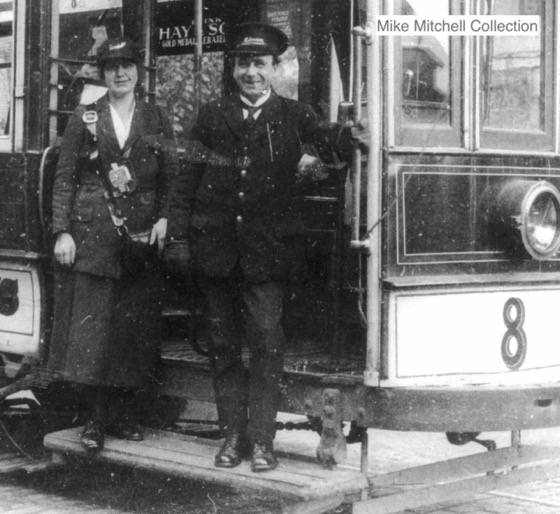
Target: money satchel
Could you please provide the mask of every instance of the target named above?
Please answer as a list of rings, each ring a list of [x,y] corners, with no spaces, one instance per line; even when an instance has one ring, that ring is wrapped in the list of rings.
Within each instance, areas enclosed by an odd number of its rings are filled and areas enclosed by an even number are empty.
[[[151,272],[157,269],[159,264],[157,245],[149,243],[151,233],[151,229],[134,232],[128,231],[123,223],[118,230],[121,238],[120,259],[120,263],[123,275],[131,277]]]
[[[159,265],[159,259],[157,245],[156,243],[150,244],[150,239],[152,228],[145,229],[138,231],[130,231],[124,222],[124,218],[121,211],[116,205],[111,190],[106,187],[104,194],[113,223],[120,237],[120,257],[119,261],[123,277],[132,277],[149,273],[158,269]]]

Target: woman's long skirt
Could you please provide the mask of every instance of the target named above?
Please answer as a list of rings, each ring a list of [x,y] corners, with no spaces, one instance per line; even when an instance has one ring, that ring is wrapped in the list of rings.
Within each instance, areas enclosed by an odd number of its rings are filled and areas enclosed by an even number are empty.
[[[158,275],[119,279],[119,280],[63,270],[56,273],[55,282],[54,317],[53,330],[49,352],[49,369],[62,375],[62,380],[84,385],[125,388],[131,390],[141,389],[157,377],[158,371],[161,329],[161,281]]]

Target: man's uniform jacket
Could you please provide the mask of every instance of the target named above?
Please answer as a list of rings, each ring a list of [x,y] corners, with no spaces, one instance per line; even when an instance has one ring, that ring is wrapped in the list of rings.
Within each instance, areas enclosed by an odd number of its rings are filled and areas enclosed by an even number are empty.
[[[223,277],[228,275],[238,263],[245,279],[254,282],[273,280],[285,282],[302,255],[303,226],[296,199],[297,193],[296,178],[297,166],[302,154],[302,144],[315,142],[318,121],[310,106],[278,96],[273,92],[253,126],[247,129],[243,117],[242,104],[238,94],[205,106],[201,109],[192,139],[197,140],[222,155],[231,158],[250,158],[250,164],[242,166],[194,165],[184,174],[181,225],[176,231],[175,237],[188,236],[191,243],[195,264],[210,276]]]
[[[73,271],[85,272],[95,275],[116,278],[120,276],[119,256],[120,240],[109,213],[102,178],[88,164],[88,154],[91,150],[89,140],[90,134],[82,118],[83,113],[88,109],[84,106],[79,106],[69,120],[65,133],[55,177],[53,192],[53,234],[67,230],[73,237],[77,248]],[[137,186],[135,191],[116,199],[117,206],[122,209],[128,227],[131,231],[151,228],[159,218],[166,218],[168,214],[171,182],[178,173],[178,161],[171,124],[161,108],[137,100],[129,134],[124,148],[130,147],[129,159],[136,174]],[[99,99],[94,107],[98,114],[97,130],[99,155],[105,173],[122,155],[113,126],[107,96]]]

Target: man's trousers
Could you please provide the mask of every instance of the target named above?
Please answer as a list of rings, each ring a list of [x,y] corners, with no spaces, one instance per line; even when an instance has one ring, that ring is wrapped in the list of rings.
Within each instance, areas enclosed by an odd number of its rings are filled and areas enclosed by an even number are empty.
[[[205,313],[208,323],[210,359],[214,378],[214,387],[220,424],[226,434],[246,432],[250,442],[272,442],[275,436],[275,421],[280,402],[280,383],[282,375],[285,346],[285,337],[282,325],[283,307],[286,285],[276,282],[250,283],[243,279],[239,272],[225,278],[203,275],[199,277],[199,285],[205,301]],[[245,367],[242,357],[242,348],[245,344],[249,351],[249,366]]]

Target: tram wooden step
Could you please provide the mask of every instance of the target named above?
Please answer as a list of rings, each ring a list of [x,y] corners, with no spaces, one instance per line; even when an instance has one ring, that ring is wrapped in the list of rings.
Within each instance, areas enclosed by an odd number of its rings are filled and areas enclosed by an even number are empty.
[[[252,473],[249,462],[245,462],[233,469],[216,468],[213,464],[214,457],[222,442],[163,431],[145,429],[145,441],[140,442],[124,441],[110,437],[106,438],[104,449],[94,457],[118,464],[129,465],[191,479],[197,479],[233,487],[241,487],[282,494],[304,501],[310,501],[356,494],[368,486],[367,480],[359,471],[341,468],[331,470],[325,469],[317,461],[284,452],[278,449],[279,465],[277,469],[264,473]],[[91,457],[79,442],[82,428],[74,428],[49,434],[44,439],[44,446],[53,452],[54,460],[63,460],[65,454]]]

